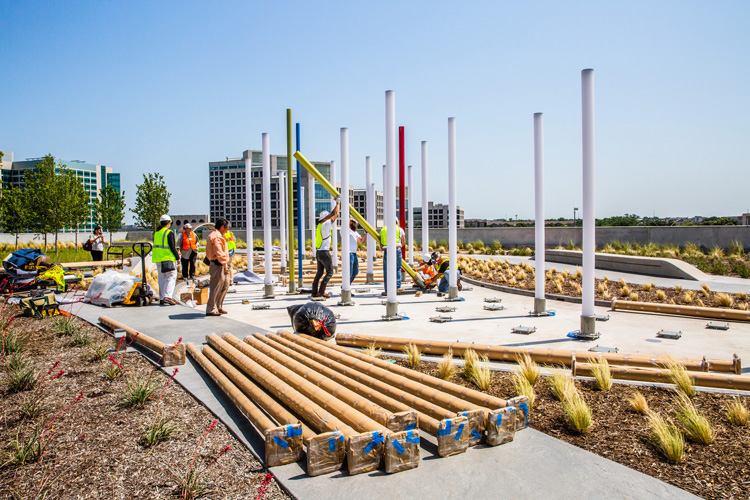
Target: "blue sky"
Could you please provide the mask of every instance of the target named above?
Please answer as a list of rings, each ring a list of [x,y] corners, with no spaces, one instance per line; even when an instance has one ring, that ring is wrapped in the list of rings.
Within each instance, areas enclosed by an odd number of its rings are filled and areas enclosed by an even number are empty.
[[[458,198],[468,217],[533,217],[533,112],[545,113],[546,217],[570,216],[581,203],[581,123],[580,70],[595,68],[597,217],[628,213],[663,216],[738,214],[750,208],[746,194],[750,156],[750,49],[750,1],[697,2],[681,1],[577,2],[538,1],[520,2],[250,2],[136,1],[62,2],[0,1],[0,148],[22,159],[51,153],[57,157],[106,164],[120,171],[130,207],[143,172],[162,172],[172,193],[172,212],[208,212],[208,162],[238,156],[245,148],[260,149],[262,132],[270,132],[272,153],[285,154],[285,110],[290,107],[302,127],[302,152],[312,160],[339,160],[339,128],[350,128],[351,184],[364,186],[364,157],[372,155],[376,173],[385,160],[384,90],[396,90],[396,124],[406,126],[406,158],[415,168],[415,184],[419,186],[419,141],[430,142],[430,199],[447,203],[447,117],[457,118]]]

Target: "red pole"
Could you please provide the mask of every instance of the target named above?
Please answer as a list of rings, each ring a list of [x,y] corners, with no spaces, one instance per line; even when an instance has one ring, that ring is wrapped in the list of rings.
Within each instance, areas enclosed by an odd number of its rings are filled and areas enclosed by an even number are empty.
[[[404,149],[405,135],[404,128],[402,125],[399,129],[399,208],[399,220],[401,228],[405,230],[405,147]]]

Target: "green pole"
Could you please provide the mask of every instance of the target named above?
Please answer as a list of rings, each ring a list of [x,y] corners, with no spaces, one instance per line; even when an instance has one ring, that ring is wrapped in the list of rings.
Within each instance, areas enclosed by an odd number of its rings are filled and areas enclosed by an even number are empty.
[[[292,109],[286,109],[287,133],[287,216],[288,220],[287,229],[287,240],[289,243],[289,252],[287,252],[289,276],[289,292],[293,294],[296,290],[294,259],[294,248],[295,244],[294,235],[293,191],[293,170],[292,127]]]

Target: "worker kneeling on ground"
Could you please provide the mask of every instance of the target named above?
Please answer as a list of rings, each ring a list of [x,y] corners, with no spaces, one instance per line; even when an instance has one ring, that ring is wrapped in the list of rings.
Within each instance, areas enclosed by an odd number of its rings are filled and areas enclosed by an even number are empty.
[[[331,213],[325,210],[320,213],[318,222],[316,228],[316,236],[315,243],[316,251],[317,271],[313,282],[312,291],[312,298],[316,297],[331,298],[325,291],[328,283],[333,274],[333,268],[331,251],[332,229],[332,222],[336,222],[339,212],[339,205],[338,200],[336,205]]]
[[[441,256],[439,252],[435,251],[431,256],[437,269],[437,273],[435,279],[439,279],[438,290],[439,295],[449,292],[449,276],[452,271],[449,267],[450,263],[449,257]],[[456,276],[457,276],[456,281],[458,290],[462,290],[462,285],[460,281],[460,270],[458,270]]]
[[[398,219],[394,219],[397,234],[396,235],[396,263],[397,261],[396,271],[397,289],[401,289],[402,246],[405,246],[405,239],[404,232],[398,224]],[[381,230],[380,237],[383,254],[383,269],[385,294],[387,294],[388,266],[387,247],[387,226],[384,226]]]
[[[424,253],[422,256],[422,262],[414,270],[422,279],[424,283],[424,288],[432,288],[438,283],[437,270],[435,264],[432,260],[430,253]]]

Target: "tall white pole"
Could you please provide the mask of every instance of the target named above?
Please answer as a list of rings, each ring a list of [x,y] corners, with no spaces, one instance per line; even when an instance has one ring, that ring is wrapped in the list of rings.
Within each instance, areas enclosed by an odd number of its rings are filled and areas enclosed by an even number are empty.
[[[342,222],[340,226],[341,230],[342,244],[342,280],[341,305],[352,305],[350,279],[351,274],[350,263],[350,251],[356,252],[356,247],[350,250],[349,225],[350,214],[349,185],[349,145],[348,128],[340,128],[340,137],[341,169],[342,197]]]
[[[422,253],[429,253],[429,225],[428,202],[428,145],[427,141],[421,141],[421,172],[422,194],[421,204],[422,206]]]
[[[305,198],[305,188],[302,186],[300,186],[300,191],[298,194],[298,199],[299,203],[298,210],[298,218],[301,229],[302,239],[298,243],[303,250],[303,254],[304,256],[305,240],[305,233],[306,227],[304,202]],[[301,288],[303,286],[303,282],[301,279],[298,284],[298,288]]]
[[[335,273],[338,269],[338,228],[340,217],[336,222],[332,222],[333,228],[331,243],[332,261],[332,265]],[[331,161],[331,180],[332,184],[336,189],[336,180],[337,176],[336,167],[335,161]],[[336,201],[334,200],[332,203],[332,210],[335,205]]]
[[[458,298],[457,275],[457,214],[456,191],[456,126],[454,116],[448,119],[448,155],[449,177],[448,181],[449,185],[449,266],[450,270],[449,277],[449,298],[452,299]]]
[[[408,245],[408,261],[410,266],[414,267],[414,236],[413,197],[413,182],[412,165],[408,165],[408,171],[407,185],[408,193],[407,197],[408,203],[407,211],[408,229],[407,233]]]
[[[252,174],[251,170],[252,164],[252,156],[251,152],[245,160],[245,173],[246,195],[246,230],[247,252],[247,260],[248,268],[251,272],[253,269],[253,258],[254,253],[253,244],[253,224],[254,218],[252,190]]]
[[[274,291],[272,281],[272,258],[273,254],[272,247],[271,216],[271,189],[270,156],[269,133],[262,133],[262,197],[263,219],[264,243],[264,263],[265,267],[264,278],[264,296],[270,298],[274,296]]]
[[[596,327],[594,315],[595,251],[595,206],[594,189],[595,181],[594,158],[594,77],[592,69],[584,69],[582,73],[582,146],[583,200],[582,208],[583,230],[582,254],[583,260],[581,333],[586,334],[596,334]]]
[[[280,262],[281,274],[286,273],[287,264],[286,231],[286,181],[285,183],[286,176],[284,172],[279,172],[278,180],[277,184],[278,188],[277,202],[279,207],[279,222],[280,244]]]
[[[387,292],[386,317],[395,317],[398,313],[397,290],[396,276],[398,267],[402,264],[396,261],[397,257],[397,244],[398,228],[396,220],[396,195],[395,191],[396,175],[396,136],[395,113],[395,92],[389,89],[386,93],[386,159],[385,214],[384,226],[388,228],[387,232],[386,251],[388,267],[384,271],[387,275]]]
[[[309,223],[311,234],[312,259],[315,259],[316,255],[316,231],[317,227],[316,220],[316,212],[315,193],[314,186],[315,180],[312,175],[308,175],[308,186],[309,208]]]
[[[533,122],[534,126],[534,168],[535,190],[535,290],[534,313],[541,314],[546,312],[545,288],[545,227],[544,204],[544,162],[543,113],[535,113]]]
[[[376,227],[374,212],[375,210],[375,190],[372,181],[372,165],[371,156],[366,156],[366,205],[367,221],[371,227]],[[366,281],[368,285],[374,283],[373,263],[376,245],[376,241],[368,233],[367,240],[367,260]]]

